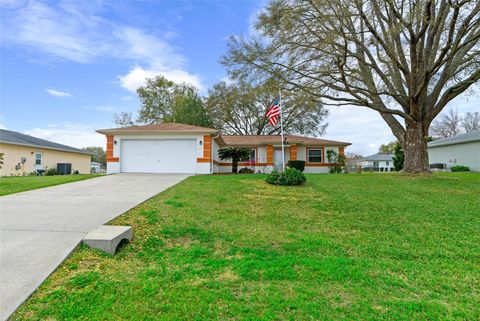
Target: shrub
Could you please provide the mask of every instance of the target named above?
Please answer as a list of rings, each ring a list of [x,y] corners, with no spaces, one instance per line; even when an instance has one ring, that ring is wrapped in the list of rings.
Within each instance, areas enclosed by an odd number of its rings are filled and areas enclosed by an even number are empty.
[[[51,176],[58,175],[58,173],[56,169],[54,168],[50,168],[46,170],[45,173],[46,176]]]
[[[346,159],[345,155],[341,154],[340,155],[334,151],[332,150],[327,150],[327,158],[329,163],[332,163],[329,167],[329,172],[332,173],[341,173],[343,168],[344,168],[346,161]]]
[[[300,170],[293,168],[287,168],[282,172],[274,170],[267,176],[266,181],[267,183],[275,185],[289,186],[296,185],[302,185],[306,182],[306,178],[304,174]]]
[[[250,168],[244,167],[245,168],[241,168],[238,172],[242,174],[253,174],[255,171],[254,170]]]
[[[304,171],[305,167],[305,161],[301,160],[289,160],[287,164],[289,168],[293,168],[298,170],[302,172]]]
[[[468,166],[460,165],[455,165],[457,166],[452,166],[451,168],[451,172],[461,172],[470,171],[470,170]]]

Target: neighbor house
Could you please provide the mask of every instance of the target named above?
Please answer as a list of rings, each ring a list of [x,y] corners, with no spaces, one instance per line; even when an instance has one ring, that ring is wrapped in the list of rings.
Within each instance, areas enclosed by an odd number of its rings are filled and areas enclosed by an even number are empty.
[[[258,172],[266,173],[282,166],[281,136],[264,135],[254,136],[220,135],[216,129],[174,123],[163,123],[150,125],[96,130],[100,133],[106,135],[107,141],[107,173],[132,172],[161,173],[186,173],[207,174],[231,171],[231,161],[219,159],[218,150],[225,147],[243,147],[251,150],[251,159],[240,164],[239,168],[248,167]],[[351,143],[294,135],[285,135],[284,150],[285,161],[292,160],[305,160],[305,173],[327,173],[330,165],[326,159],[326,150],[333,150],[339,154],[344,154],[344,150]]]
[[[428,143],[428,149],[430,168],[449,169],[453,166],[458,165],[468,166],[471,171],[480,171],[480,130],[467,133],[461,134],[446,138],[438,139]]]
[[[364,158],[362,162],[362,170],[367,171],[387,172],[394,171],[393,160],[393,154],[385,154],[379,153]]]
[[[71,168],[72,172],[77,170],[82,174],[86,174],[90,173],[91,154],[86,151],[57,143],[8,130],[0,130],[0,153],[3,153],[3,164],[0,169],[0,176],[21,175],[25,175],[36,172],[41,172],[51,168],[57,169],[57,164],[71,164]]]

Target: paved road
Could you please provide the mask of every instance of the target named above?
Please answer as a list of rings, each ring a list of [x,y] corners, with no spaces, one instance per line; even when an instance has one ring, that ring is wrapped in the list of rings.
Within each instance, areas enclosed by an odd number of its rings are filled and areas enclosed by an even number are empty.
[[[78,245],[85,234],[94,228],[105,223],[162,191],[176,184],[190,175],[187,174],[117,174],[0,197],[0,320],[6,320],[24,300],[30,296],[33,292]]]

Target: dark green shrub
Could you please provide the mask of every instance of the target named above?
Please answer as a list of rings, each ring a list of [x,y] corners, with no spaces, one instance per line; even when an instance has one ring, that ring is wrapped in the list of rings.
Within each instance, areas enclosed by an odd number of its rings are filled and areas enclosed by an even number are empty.
[[[327,150],[327,158],[329,163],[332,163],[329,167],[329,172],[332,173],[341,173],[343,168],[345,167],[346,159],[345,155],[341,154],[340,155],[336,152],[332,150]]]
[[[403,169],[404,161],[404,152],[402,147],[398,141],[395,145],[394,150],[393,163],[395,171],[400,171]]]
[[[256,172],[254,170],[250,168],[244,167],[245,168],[241,168],[238,172],[242,174],[252,174]]]
[[[306,177],[302,172],[297,169],[293,168],[287,168],[282,172],[278,172],[280,171],[275,170],[267,176],[266,181],[267,183],[275,185],[289,186],[296,185],[303,185],[306,181]]]
[[[305,167],[305,161],[301,160],[289,160],[287,164],[289,168],[294,168],[302,172],[304,171]]]
[[[45,171],[45,176],[51,176],[58,175],[58,173],[56,169],[54,168],[50,168]]]
[[[461,172],[470,171],[470,170],[468,166],[460,165],[455,165],[457,166],[452,166],[451,168],[451,172]]]

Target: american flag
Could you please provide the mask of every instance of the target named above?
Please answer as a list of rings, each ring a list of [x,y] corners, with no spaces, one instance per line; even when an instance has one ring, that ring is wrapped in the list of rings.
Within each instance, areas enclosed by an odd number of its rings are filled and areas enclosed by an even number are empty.
[[[278,96],[267,111],[266,116],[271,126],[276,126],[276,125],[278,122],[278,115],[279,117],[281,111],[280,108],[280,100]]]

